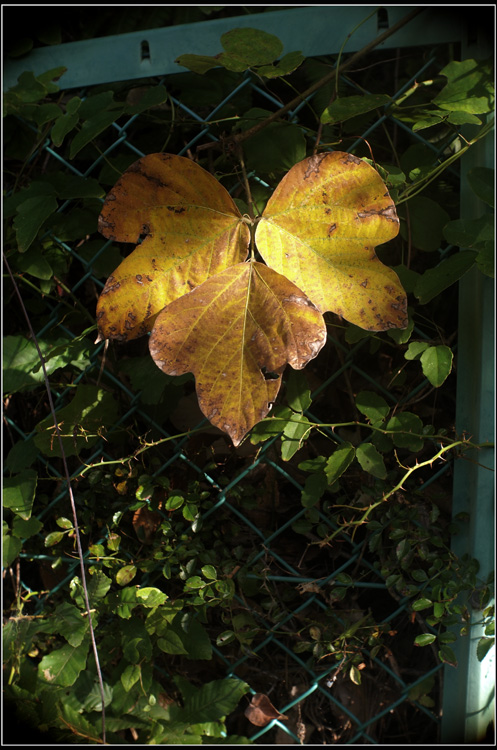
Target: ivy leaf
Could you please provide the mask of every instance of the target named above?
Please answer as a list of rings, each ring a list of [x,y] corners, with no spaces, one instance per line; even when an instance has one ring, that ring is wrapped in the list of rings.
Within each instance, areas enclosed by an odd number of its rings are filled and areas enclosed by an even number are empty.
[[[17,215],[13,223],[16,233],[19,251],[22,253],[28,249],[37,236],[39,231],[46,221],[57,209],[58,205],[54,195],[40,195],[40,196],[29,198],[19,205]]]
[[[451,111],[461,111],[476,114],[483,114],[491,111],[494,102],[493,79],[490,69],[490,63],[485,63],[472,59],[467,59],[461,62],[453,61],[444,67],[440,73],[447,78],[447,84],[433,101],[439,108]]]
[[[355,156],[339,152],[317,154],[296,164],[281,181],[268,202],[256,231],[256,244],[266,263],[301,288],[322,312],[330,310],[365,330],[385,330],[389,328],[405,328],[408,324],[406,295],[395,272],[381,263],[374,252],[375,247],[395,237],[400,229],[394,205],[383,182],[375,169]]]
[[[188,292],[211,276],[246,259],[249,240],[249,230],[228,192],[212,175],[187,158],[167,154],[152,154],[137,161],[126,171],[108,195],[99,219],[99,230],[107,239],[140,245],[120,265],[108,279],[97,305],[97,320],[101,337],[125,341],[143,335],[151,330],[157,314],[170,302]]]
[[[31,516],[37,482],[37,473],[33,470],[29,469],[13,477],[6,477],[3,482],[3,507],[8,508],[22,519],[29,520]]]
[[[477,253],[469,250],[463,250],[448,258],[444,259],[435,267],[427,270],[418,279],[415,285],[414,293],[421,304],[426,304],[436,297],[443,291],[457,281],[474,265]],[[450,222],[446,229],[451,224],[456,222]]]
[[[159,314],[150,339],[150,351],[155,362],[168,375],[180,375],[191,371],[195,376],[200,409],[213,424],[228,433],[236,447],[254,424],[266,416],[280,388],[282,373],[287,363],[295,369],[301,369],[319,353],[326,340],[326,327],[322,315],[298,288],[285,278],[263,264],[254,261],[238,264],[212,277],[188,294],[172,302]]]
[[[325,110],[321,116],[321,123],[333,123],[342,122],[355,116],[360,115],[388,104],[391,100],[388,95],[378,94],[380,95],[372,94],[368,95],[363,95],[343,97],[337,99]]]

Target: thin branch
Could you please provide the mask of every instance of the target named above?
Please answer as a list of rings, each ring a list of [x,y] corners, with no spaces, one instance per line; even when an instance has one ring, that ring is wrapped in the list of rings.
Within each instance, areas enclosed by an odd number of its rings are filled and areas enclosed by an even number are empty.
[[[94,630],[91,615],[91,611],[85,573],[84,561],[74,496],[71,483],[70,475],[59,426],[54,406],[44,358],[41,351],[25,305],[7,259],[4,253],[4,261],[25,318],[41,364],[50,407],[60,448],[66,482],[73,515],[75,536],[81,573],[81,579],[90,634],[98,679],[102,705],[102,741],[105,745],[106,740],[105,717],[105,703],[103,682]]]

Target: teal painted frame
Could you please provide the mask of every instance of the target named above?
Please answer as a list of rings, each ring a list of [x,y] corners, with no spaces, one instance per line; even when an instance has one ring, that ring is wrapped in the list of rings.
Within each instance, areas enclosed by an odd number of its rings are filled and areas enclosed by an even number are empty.
[[[184,70],[173,61],[182,53],[216,54],[221,50],[219,37],[231,28],[256,27],[275,34],[284,42],[284,52],[300,50],[307,56],[337,53],[346,38],[371,10],[371,6],[314,7],[310,6],[125,34],[37,49],[25,57],[5,62],[3,86],[8,89],[23,71],[32,70],[36,75],[64,64],[68,69],[58,83],[63,90],[105,83],[166,75]],[[494,323],[495,315],[493,282],[474,269],[460,282],[457,409],[457,430],[469,432],[476,442],[493,441],[495,432],[494,413]],[[459,668],[445,667],[442,742],[481,742],[485,739],[494,715],[494,649],[479,663],[476,657],[476,644],[482,633],[478,625],[473,625],[472,636],[456,645]],[[469,511],[471,520],[463,535],[455,538],[454,551],[458,554],[467,553],[480,561],[482,578],[492,569],[494,556],[494,451],[488,447],[474,456],[475,462],[456,461],[453,501],[454,513]],[[472,39],[464,17],[447,13],[447,6],[429,7],[383,44],[384,49],[446,43],[460,43],[464,57],[488,55],[492,52],[477,35]],[[492,145],[488,138],[468,152],[462,160],[461,217],[473,218],[482,214],[483,206],[469,188],[466,173],[475,166],[495,166]],[[415,6],[386,6],[383,13],[373,14],[350,38],[344,48],[347,53],[357,51],[413,10]],[[476,609],[472,616],[475,624],[480,614]]]
[[[284,44],[284,53],[299,50],[306,56],[313,56],[337,53],[346,38],[370,13],[374,14],[354,32],[344,48],[347,53],[356,52],[414,10],[416,6],[391,6],[386,8],[387,15],[374,13],[374,6],[331,6],[318,8],[306,7],[220,19],[104,37],[35,49],[28,56],[5,61],[3,86],[5,90],[16,84],[19,75],[29,69],[36,75],[60,66],[69,68],[57,82],[61,89],[77,88],[117,81],[167,75],[187,71],[175,62],[179,55],[187,53],[215,55],[222,51],[220,40],[222,34],[234,28],[248,27],[261,29],[278,36]],[[436,7],[425,11],[380,46],[384,48],[414,46],[422,39],[424,45],[458,41],[460,33],[460,23],[456,17],[444,17],[443,24],[439,22],[440,11]]]
[[[495,438],[495,299],[493,280],[474,268],[459,282],[459,305],[456,431],[470,433],[476,443],[493,442]],[[495,730],[495,645],[480,664],[476,655],[477,644],[485,630],[479,623],[482,614],[476,606],[471,613],[471,631],[467,639],[458,639],[454,649],[458,662],[458,676],[456,680],[453,666],[444,666],[443,715],[441,733],[443,742],[454,743],[485,742]],[[453,514],[469,513],[469,523],[459,536],[454,537],[453,548],[457,555],[469,554],[480,562],[479,578],[484,579],[494,570],[495,534],[495,448],[485,448],[468,455],[468,461],[456,461],[454,467]],[[494,141],[487,137],[468,151],[461,160],[461,219],[471,219],[481,216],[488,208],[471,190],[467,177],[469,171],[476,167],[495,167]],[[462,38],[462,58],[486,58],[494,52],[478,28],[471,39],[467,31]]]

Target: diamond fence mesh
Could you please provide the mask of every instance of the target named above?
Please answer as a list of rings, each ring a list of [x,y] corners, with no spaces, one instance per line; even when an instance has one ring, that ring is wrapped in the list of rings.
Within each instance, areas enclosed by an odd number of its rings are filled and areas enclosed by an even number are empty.
[[[333,493],[312,488],[316,457],[329,454],[331,445],[346,440],[358,446],[366,434],[351,423],[356,417],[354,397],[361,390],[374,391],[399,411],[420,407],[435,423],[450,428],[454,418],[454,392],[449,388],[435,392],[416,363],[407,363],[393,335],[369,336],[329,316],[327,348],[302,373],[287,373],[281,401],[305,383],[313,399],[304,416],[316,427],[311,434],[279,435],[234,449],[222,433],[209,425],[198,409],[192,379],[164,377],[147,356],[147,338],[124,344],[93,343],[86,332],[94,323],[96,298],[127,248],[105,240],[95,233],[95,208],[101,199],[68,198],[59,205],[57,219],[42,241],[53,247],[59,268],[39,307],[30,310],[38,342],[46,339],[66,350],[66,363],[50,375],[51,391],[64,431],[85,549],[85,562],[91,574],[111,568],[106,560],[115,534],[129,537],[120,567],[134,566],[137,586],[157,586],[173,600],[187,594],[193,607],[205,605],[209,595],[194,591],[193,577],[208,585],[202,566],[215,566],[230,605],[208,606],[201,621],[211,643],[213,659],[188,667],[199,682],[228,675],[245,681],[253,694],[265,693],[281,715],[258,729],[238,713],[230,719],[230,732],[247,736],[255,743],[321,743],[436,742],[439,737],[443,666],[433,648],[415,649],[414,636],[431,629],[409,605],[413,596],[393,593],[388,568],[368,524],[353,524],[378,481],[359,467],[351,467]],[[222,143],[224,121],[255,105],[276,112],[282,99],[251,73],[233,76],[233,89],[215,71],[208,80],[186,74],[139,82],[139,86],[164,86],[168,93],[164,103],[134,115],[123,115],[100,131],[72,159],[66,142],[57,148],[48,137],[31,155],[31,164],[51,173],[93,178],[110,188],[125,168],[142,155],[162,150],[188,156],[201,154],[206,143]],[[5,410],[5,420],[12,445],[8,467],[29,465],[38,475],[34,514],[48,531],[57,529],[53,519],[68,516],[68,495],[46,399],[40,386]],[[38,534],[23,541],[19,567],[20,585],[35,617],[70,589],[79,569],[70,537],[42,552]],[[410,491],[417,493],[412,517],[380,509],[375,529],[422,524],[430,501],[436,501],[450,520],[452,461],[438,461],[417,474]],[[338,147],[369,158],[368,141],[380,163],[385,160],[375,143],[420,144],[438,159],[450,140],[432,143],[386,111],[365,118],[364,130]],[[438,74],[445,51],[412,52],[401,86],[388,92],[397,100],[418,80]],[[456,332],[456,298],[448,291],[445,318],[436,322],[449,337]],[[390,86],[395,79],[390,54],[378,52],[369,59]],[[179,670],[191,677],[177,654],[154,664],[160,675]],[[287,114],[287,120],[305,129],[312,97]],[[208,150],[212,169],[222,171],[230,159],[220,151]],[[270,176],[253,172],[248,176],[263,192],[273,185]],[[340,81],[344,91],[367,91],[367,75],[361,88],[346,76]],[[444,178],[457,203],[457,169]],[[413,329],[420,340],[432,338],[433,323]],[[44,450],[40,450],[35,427],[46,418]],[[394,509],[408,504],[400,488],[390,499]],[[78,90],[65,93],[69,99],[97,93]],[[128,97],[141,94],[135,83],[127,88]],[[239,196],[239,182],[230,179],[232,195]],[[314,490],[322,498],[316,504],[308,499]],[[20,319],[9,304],[8,315]]]

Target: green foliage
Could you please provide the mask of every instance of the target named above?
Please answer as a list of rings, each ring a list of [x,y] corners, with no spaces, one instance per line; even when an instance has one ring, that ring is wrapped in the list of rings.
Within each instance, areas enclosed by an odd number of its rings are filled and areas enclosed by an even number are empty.
[[[26,71],[4,99],[6,163],[5,253],[34,325],[56,406],[63,451],[48,407],[37,349],[18,311],[10,281],[5,283],[4,396],[12,443],[5,453],[3,559],[6,569],[19,565],[21,580],[5,597],[4,660],[6,699],[19,706],[20,718],[65,742],[101,742],[103,707],[108,742],[150,744],[233,744],[245,741],[231,721],[250,685],[226,673],[225,666],[251,655],[259,664],[269,630],[311,670],[333,667],[359,688],[377,660],[396,652],[398,621],[390,622],[387,601],[406,608],[413,627],[404,633],[398,658],[409,666],[434,652],[440,662],[455,664],[454,641],[470,634],[469,618],[476,594],[484,634],[477,642],[477,657],[483,661],[494,643],[494,611],[490,601],[492,580],[482,580],[475,560],[454,555],[450,541],[458,529],[445,505],[452,489],[447,473],[425,493],[424,483],[445,461],[477,446],[453,433],[455,285],[469,271],[493,275],[493,170],[477,169],[468,174],[469,186],[481,203],[481,216],[461,220],[457,200],[458,158],[489,132],[493,98],[492,75],[488,62],[451,60],[441,49],[440,76],[418,81],[398,99],[387,75],[392,66],[379,55],[359,94],[342,77],[337,90],[328,77],[299,117],[272,119],[266,100],[246,87],[231,95],[244,74],[269,83],[283,103],[329,73],[330,59],[304,60],[298,51],[284,55],[280,41],[260,30],[244,29],[222,36],[218,57],[182,56],[179,62],[191,71],[161,82],[126,83],[66,94],[56,88],[63,68],[37,76]],[[106,244],[96,229],[104,195],[137,156],[115,146],[114,124],[129,123],[129,137],[138,153],[179,152],[190,142],[196,160],[220,179],[244,210],[260,214],[283,173],[318,147],[343,149],[382,112],[426,140],[413,146],[407,130],[397,131],[395,144],[378,130],[369,138],[374,157],[362,143],[353,150],[376,167],[399,208],[401,235],[380,259],[395,269],[409,295],[408,328],[372,334],[329,314],[327,359],[306,372],[287,371],[282,396],[237,452],[217,432],[205,427],[197,410],[191,376],[165,377],[137,341],[116,347],[95,343],[95,304],[102,282],[130,251],[124,243]],[[68,506],[61,456],[69,461],[83,547],[91,612],[87,614],[77,556],[75,523]],[[208,121],[213,101],[221,103],[209,132],[224,148],[195,148],[199,125],[176,102],[182,102]],[[431,709],[435,701],[435,677],[420,677],[408,688],[409,702]],[[102,696],[91,646],[89,615],[95,629],[103,678]],[[299,585],[283,580],[282,558],[308,581]],[[363,604],[361,582],[381,590]],[[72,170],[44,156],[46,142]],[[304,594],[314,597],[301,611]],[[362,554],[373,562],[361,569]]]

